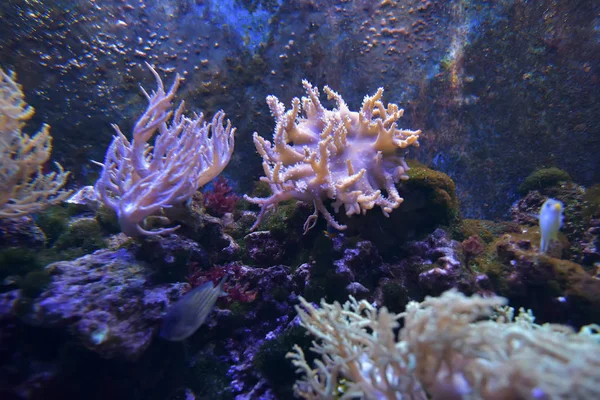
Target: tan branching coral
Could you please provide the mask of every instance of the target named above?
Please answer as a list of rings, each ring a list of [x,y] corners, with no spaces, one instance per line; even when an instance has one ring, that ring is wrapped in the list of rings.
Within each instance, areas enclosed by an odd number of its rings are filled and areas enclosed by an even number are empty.
[[[363,213],[376,206],[380,207],[386,216],[403,201],[394,185],[400,180],[409,178],[406,174],[408,167],[398,151],[412,145],[418,145],[417,139],[421,131],[397,129],[397,120],[403,116],[403,110],[394,104],[389,104],[386,109],[381,101],[383,89],[379,88],[375,95],[365,97],[360,113],[350,111],[341,96],[326,86],[324,90],[329,99],[334,99],[338,107],[329,111],[320,102],[318,89],[303,80],[307,97],[292,99],[292,109],[286,111],[284,105],[274,96],[268,96],[267,101],[276,124],[272,143],[255,133],[253,137],[256,148],[262,157],[265,176],[261,180],[270,184],[272,195],[267,198],[254,198],[246,196],[247,200],[262,207],[253,229],[260,224],[266,211],[272,209],[282,201],[293,199],[314,205],[316,211],[304,224],[305,233],[313,227],[320,212],[335,229],[345,229],[344,225],[339,224],[323,204],[326,199],[335,200],[333,206],[336,213],[343,204],[347,215]],[[303,110],[305,117],[299,116]]]
[[[122,231],[129,236],[164,234],[173,231],[176,227],[148,231],[141,226],[146,217],[157,213],[162,209],[185,202],[201,187],[220,174],[228,163],[233,152],[235,128],[232,128],[230,121],[223,125],[225,115],[221,110],[215,114],[211,123],[207,123],[202,115],[196,115],[191,119],[183,115],[184,102],[173,113],[172,103],[181,80],[178,74],[169,91],[165,92],[164,85],[157,72],[148,65],[157,80],[157,90],[150,95],[144,91],[149,104],[145,112],[137,122],[133,130],[133,139],[130,143],[117,126],[113,125],[117,133],[107,151],[101,176],[95,186],[96,195],[102,203],[116,211]],[[158,131],[154,144],[150,146],[148,142]]]
[[[516,318],[513,309],[505,306],[506,300],[500,297],[467,297],[457,291],[449,291],[437,298],[428,297],[424,302],[410,302],[403,314],[393,314],[383,308],[379,311],[367,302],[353,299],[343,305],[322,303],[319,309],[302,299],[298,311],[303,325],[316,338],[312,350],[322,357],[316,361],[314,370],[308,365],[301,349],[297,346],[288,356],[304,376],[295,387],[297,395],[307,399],[363,398],[368,399],[479,399],[491,400],[510,399],[600,399],[600,325],[586,326],[577,334],[568,326],[535,324],[532,313],[521,310]],[[403,319],[404,323],[397,336],[394,332],[399,326],[398,319]]]
[[[62,189],[65,184],[69,174],[56,162],[58,172],[43,173],[43,167],[49,159],[52,151],[50,129],[49,125],[43,125],[42,129],[34,135],[30,136],[22,132],[25,122],[33,116],[34,110],[25,103],[21,87],[17,84],[15,74],[9,75],[0,68],[0,218],[13,218],[36,212],[66,199],[71,192]]]
[[[315,400],[364,398],[369,399],[407,399],[423,400],[428,399],[413,372],[415,362],[409,355],[405,346],[397,342],[394,331],[399,325],[397,321],[401,316],[392,314],[383,309],[379,312],[366,301],[357,302],[352,296],[343,306],[338,303],[329,304],[322,300],[320,309],[314,306],[300,296],[301,307],[296,307],[302,324],[315,339],[311,350],[322,357],[315,359],[315,369],[311,368],[306,361],[303,351],[298,345],[294,346],[294,351],[287,354],[297,368],[297,372],[303,375],[294,388],[297,395],[302,398]],[[339,396],[343,387],[343,397]]]

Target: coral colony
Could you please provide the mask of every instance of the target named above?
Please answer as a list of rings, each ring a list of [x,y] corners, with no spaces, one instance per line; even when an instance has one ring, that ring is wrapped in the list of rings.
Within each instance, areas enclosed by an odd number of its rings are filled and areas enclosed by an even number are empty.
[[[13,218],[34,213],[50,206],[64,201],[69,195],[70,191],[62,189],[66,183],[69,173],[64,171],[60,164],[56,163],[58,172],[43,174],[43,166],[49,159],[52,148],[51,143],[50,127],[46,124],[36,135],[30,136],[21,131],[26,121],[32,118],[35,111],[24,102],[21,87],[16,83],[14,74],[9,75],[0,68],[0,218]]]
[[[287,111],[275,96],[268,96],[267,101],[276,122],[273,144],[255,133],[253,137],[257,150],[262,157],[265,176],[261,179],[269,184],[273,194],[268,198],[245,197],[249,202],[260,205],[261,210],[252,229],[257,229],[267,212],[283,201],[293,199],[314,205],[314,213],[305,222],[304,233],[313,228],[320,212],[329,224],[337,230],[345,229],[326,208],[324,201],[331,198],[336,213],[343,205],[346,215],[362,214],[378,205],[386,216],[403,202],[395,186],[398,181],[407,179],[408,166],[398,151],[411,145],[418,146],[419,131],[399,129],[397,123],[404,111],[395,104],[384,105],[381,101],[384,90],[380,87],[374,96],[365,96],[360,113],[350,111],[341,96],[326,86],[324,90],[330,99],[335,99],[337,108],[328,111],[320,102],[318,89],[303,80],[307,97],[292,99],[292,109]],[[205,122],[202,115],[193,120],[182,115],[183,102],[174,113],[170,109],[180,81],[178,76],[167,94],[159,75],[151,68],[157,82],[158,90],[151,95],[145,93],[150,105],[134,127],[133,141],[129,142],[115,124],[116,135],[107,152],[101,177],[94,188],[100,201],[117,212],[122,231],[131,236],[170,233],[177,227],[146,231],[141,225],[146,217],[187,200],[202,186],[220,174],[229,161],[233,150],[235,129],[229,122],[223,127],[224,112],[218,112],[210,125]],[[214,192],[227,190],[222,181],[217,181]],[[158,129],[153,149],[147,143]],[[215,195],[208,194],[209,201]]]
[[[512,205],[512,223],[462,219],[454,184],[448,176],[417,164],[410,171],[404,156],[410,146],[419,146],[420,131],[399,128],[402,108],[382,102],[383,88],[364,98],[360,111],[351,111],[340,95],[325,85],[324,92],[336,105],[330,110],[321,103],[319,90],[304,79],[305,98],[294,97],[289,110],[273,95],[266,97],[275,125],[271,142],[255,132],[253,138],[270,194],[238,197],[221,174],[231,160],[236,129],[220,110],[208,122],[203,115],[184,116],[184,103],[172,105],[182,79],[178,74],[167,91],[158,72],[147,64],[158,85],[152,93],[143,91],[148,103],[129,140],[117,125],[95,185],[79,190],[77,207],[53,207],[33,219],[29,215],[65,201],[71,191],[64,189],[69,173],[56,163],[57,172],[43,173],[52,149],[48,125],[31,137],[22,130],[33,114],[14,75],[0,71],[0,222],[0,267],[3,289],[0,293],[0,371],[14,373],[0,385],[0,397],[4,398],[5,381],[18,382],[15,398],[65,398],[59,390],[73,378],[61,376],[63,364],[73,364],[70,353],[90,362],[92,372],[111,382],[97,398],[123,398],[119,382],[139,388],[123,377],[106,376],[106,371],[136,369],[130,376],[144,375],[145,393],[154,389],[153,379],[168,381],[159,398],[328,399],[600,399],[600,303],[600,187],[588,190],[555,173],[547,185],[535,177],[536,187]],[[58,349],[55,362],[41,356],[22,337],[35,337],[37,330]],[[177,219],[164,210],[175,207],[186,213],[176,226],[152,228],[148,217]],[[366,228],[353,233],[333,215],[340,212],[363,219]],[[204,191],[203,205],[208,212],[198,212],[196,192],[214,179],[211,190]],[[336,232],[311,230],[321,215]],[[170,341],[189,340],[180,351],[167,345],[159,336]],[[81,344],[66,352],[59,344],[66,340]],[[17,372],[7,359],[32,366]],[[509,299],[524,305],[518,312],[507,306]],[[535,323],[532,311],[524,307],[535,308],[537,318],[554,323]],[[312,214],[297,206],[298,202],[314,207]],[[82,381],[92,380],[82,362]],[[386,218],[366,212],[377,206]],[[86,199],[96,206],[79,209]],[[532,223],[532,210],[539,210],[539,218]],[[27,250],[40,247],[42,256]],[[93,352],[97,359],[77,352]]]
[[[267,198],[244,197],[249,201],[262,207],[253,229],[258,227],[267,211],[272,209],[280,202],[292,199],[314,205],[314,214],[308,218],[304,226],[305,233],[315,225],[319,213],[323,214],[329,225],[341,231],[347,227],[338,223],[325,206],[324,202],[327,198],[334,200],[333,207],[337,213],[342,205],[347,215],[362,214],[378,205],[386,216],[403,201],[394,185],[400,180],[406,180],[408,167],[397,151],[412,145],[418,146],[419,131],[398,129],[397,122],[405,112],[393,103],[386,108],[381,101],[384,90],[380,87],[374,96],[365,96],[361,110],[357,112],[350,111],[341,96],[325,85],[324,91],[330,99],[336,100],[337,108],[328,111],[319,101],[319,91],[306,81],[302,81],[307,97],[292,99],[292,109],[286,111],[284,105],[274,96],[267,97],[267,102],[276,123],[272,144],[255,133],[253,137],[257,150],[262,157],[265,176],[261,180],[270,184],[272,195]],[[302,110],[305,116],[300,116]]]
[[[161,234],[172,232],[176,227],[147,231],[141,225],[147,216],[158,213],[161,209],[185,202],[192,197],[196,191],[221,173],[228,163],[234,148],[234,129],[229,121],[223,126],[224,114],[221,110],[215,114],[211,123],[207,123],[202,114],[191,119],[183,115],[184,102],[173,112],[172,102],[181,80],[178,74],[168,93],[164,91],[164,86],[157,72],[149,66],[156,79],[158,89],[150,95],[143,91],[149,103],[145,112],[137,122],[133,130],[133,139],[130,143],[117,126],[113,125],[117,133],[106,154],[101,177],[95,185],[96,194],[102,203],[116,211],[120,225],[124,233],[131,236]],[[158,132],[153,147],[147,142]]]
[[[600,326],[590,326],[577,333],[565,327],[535,324],[533,315],[521,309],[516,317],[513,309],[505,306],[506,300],[496,296],[486,298],[475,296],[469,298],[451,289],[437,298],[428,297],[422,302],[409,302],[404,313],[394,314],[384,308],[378,311],[366,301],[358,301],[351,297],[344,305],[321,302],[320,309],[301,298],[301,307],[297,307],[303,326],[320,341],[313,343],[313,351],[322,356],[314,369],[308,366],[303,351],[297,346],[288,356],[304,377],[295,385],[296,394],[305,399],[331,399],[338,388],[340,376],[345,378],[344,392],[355,398],[384,399],[424,399],[475,398],[479,399],[596,398],[600,393],[600,389],[591,382],[600,377],[600,373],[588,371],[591,365],[600,366],[598,340]],[[587,384],[579,384],[561,378],[560,371],[568,370]],[[398,334],[393,333],[400,327],[399,320],[404,322]]]

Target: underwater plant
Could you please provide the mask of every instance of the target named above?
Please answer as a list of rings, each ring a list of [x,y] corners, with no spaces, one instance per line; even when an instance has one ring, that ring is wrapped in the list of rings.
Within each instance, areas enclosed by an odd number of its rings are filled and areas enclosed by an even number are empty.
[[[324,203],[326,199],[332,199],[335,212],[343,205],[347,216],[363,213],[378,205],[386,216],[403,202],[395,186],[398,181],[408,179],[406,172],[409,168],[404,159],[397,151],[412,145],[418,146],[420,131],[397,129],[397,122],[405,112],[392,102],[386,108],[380,100],[384,90],[380,87],[374,96],[365,96],[361,111],[357,112],[350,111],[341,96],[327,86],[323,87],[329,99],[334,99],[338,107],[330,111],[320,103],[318,90],[304,79],[303,84],[308,97],[292,99],[292,109],[286,111],[284,105],[274,96],[268,96],[267,101],[276,124],[272,143],[254,133],[253,137],[256,148],[263,159],[264,176],[260,180],[269,183],[273,195],[265,198],[260,198],[245,196],[245,199],[261,207],[258,218],[252,229],[256,229],[262,221],[266,211],[274,208],[282,201],[294,199],[314,206],[314,212],[303,225],[305,233],[315,225],[320,212],[334,229],[342,230],[347,227],[337,222]],[[304,110],[305,117],[298,116]]]
[[[146,217],[156,213],[162,209],[185,202],[201,187],[219,175],[229,162],[234,146],[234,134],[236,129],[232,128],[230,120],[224,127],[223,122],[225,115],[223,111],[218,111],[214,116],[211,123],[205,122],[203,114],[196,115],[191,119],[183,115],[184,101],[173,113],[172,102],[182,79],[178,74],[169,92],[165,92],[163,83],[157,72],[147,64],[156,79],[158,89],[150,95],[142,89],[149,103],[147,108],[133,128],[133,139],[130,143],[116,124],[112,126],[117,133],[107,151],[104,163],[98,163],[102,168],[101,176],[94,186],[96,194],[103,204],[115,210],[123,233],[131,236],[164,234],[174,231],[178,226],[147,231],[141,225]],[[158,130],[158,134],[152,147],[147,143]]]
[[[21,86],[16,83],[16,78],[14,74],[9,75],[0,68],[0,218],[13,218],[34,213],[61,202],[69,196],[70,191],[63,189],[69,175],[60,164],[55,163],[58,171],[45,174],[43,170],[44,166],[49,159],[52,150],[50,129],[45,123],[35,135],[30,136],[22,132],[23,125],[35,114],[33,108],[27,105],[23,99],[24,95]]]

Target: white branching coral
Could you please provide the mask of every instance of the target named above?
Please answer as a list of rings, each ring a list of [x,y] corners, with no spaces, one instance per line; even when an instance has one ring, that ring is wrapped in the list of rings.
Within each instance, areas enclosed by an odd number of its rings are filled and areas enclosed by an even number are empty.
[[[37,212],[47,207],[58,203],[66,199],[71,192],[63,189],[69,174],[59,164],[55,162],[58,172],[43,173],[43,167],[49,160],[52,148],[51,143],[50,127],[44,124],[40,131],[31,137],[21,131],[26,122],[34,115],[34,109],[25,103],[21,87],[17,84],[15,74],[9,75],[0,68],[0,218],[13,218]]]
[[[424,302],[410,302],[403,314],[393,314],[383,308],[379,311],[367,302],[353,299],[343,305],[322,303],[319,309],[302,299],[298,310],[302,325],[316,338],[312,350],[322,357],[315,361],[315,369],[309,366],[301,349],[297,345],[288,356],[303,376],[295,386],[296,394],[307,399],[363,398],[368,399],[489,399],[600,399],[600,325],[590,325],[576,333],[568,326],[535,324],[532,313],[521,309],[518,316],[514,318],[514,309],[504,306],[506,300],[500,297],[467,297],[457,291],[449,291],[436,298],[428,297]],[[405,321],[396,337],[399,318]]]
[[[398,151],[412,145],[418,146],[419,131],[399,129],[396,122],[404,113],[396,104],[389,104],[386,109],[381,101],[383,89],[379,88],[375,95],[365,97],[360,113],[350,111],[341,96],[325,85],[324,90],[329,99],[334,99],[338,107],[329,111],[320,102],[318,89],[303,80],[307,97],[292,99],[292,109],[286,111],[284,105],[274,96],[268,96],[267,101],[276,124],[272,143],[255,133],[253,137],[256,148],[263,159],[264,176],[260,179],[270,184],[272,195],[266,198],[245,197],[248,201],[260,205],[261,210],[253,229],[260,224],[266,211],[274,208],[282,201],[293,199],[314,205],[314,213],[306,222],[304,228],[305,233],[315,225],[319,213],[323,214],[329,224],[339,230],[347,227],[338,223],[325,206],[325,199],[332,199],[335,212],[343,205],[347,215],[364,213],[376,206],[380,207],[386,216],[403,201],[395,186],[398,181],[408,179],[406,172],[409,168]],[[299,117],[302,110],[305,116]]]
[[[303,327],[316,338],[311,349],[322,358],[315,359],[315,369],[311,368],[306,361],[302,349],[296,345],[293,352],[286,354],[297,368],[297,372],[305,376],[296,383],[294,390],[300,398],[316,400],[352,399],[356,398],[375,399],[404,399],[425,400],[427,398],[413,372],[415,365],[404,344],[397,342],[394,330],[398,328],[400,315],[391,314],[384,308],[380,312],[366,301],[357,302],[352,296],[343,306],[338,303],[329,304],[322,300],[320,309],[314,306],[300,296],[301,307],[296,307]]]
[[[115,124],[113,126],[117,133],[107,151],[101,176],[95,186],[96,195],[102,203],[116,211],[122,231],[129,236],[164,234],[175,230],[178,226],[149,231],[140,226],[146,217],[157,213],[162,209],[185,202],[201,187],[221,173],[228,163],[234,148],[234,131],[229,120],[223,125],[225,114],[221,110],[215,114],[211,123],[207,123],[202,115],[195,115],[192,119],[183,115],[184,101],[173,113],[172,103],[181,80],[178,74],[169,91],[165,92],[164,85],[157,72],[148,65],[157,80],[157,90],[150,95],[143,91],[150,104],[133,129],[133,139],[130,143]],[[147,143],[157,133],[153,147]]]

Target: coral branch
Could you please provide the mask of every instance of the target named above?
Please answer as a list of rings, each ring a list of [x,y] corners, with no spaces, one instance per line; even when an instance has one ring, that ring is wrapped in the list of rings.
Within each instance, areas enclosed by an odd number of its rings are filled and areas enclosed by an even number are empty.
[[[0,68],[0,218],[13,218],[36,212],[65,200],[69,195],[71,191],[62,190],[70,173],[64,171],[60,164],[54,163],[59,171],[43,174],[43,167],[49,159],[52,148],[51,143],[52,139],[48,125],[44,125],[40,131],[31,137],[21,132],[25,122],[33,116],[34,110],[24,102],[22,89],[16,82],[14,74],[9,76]]]

